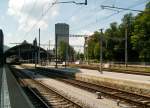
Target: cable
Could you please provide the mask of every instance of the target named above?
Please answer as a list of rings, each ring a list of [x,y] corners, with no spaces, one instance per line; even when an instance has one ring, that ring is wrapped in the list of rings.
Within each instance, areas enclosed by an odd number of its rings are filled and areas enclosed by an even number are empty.
[[[34,9],[36,5],[38,0],[34,0],[34,3],[31,9],[30,10],[25,22],[26,23],[28,21],[29,15]]]
[[[87,12],[88,14],[88,16],[86,15],[80,18],[79,21],[83,21],[84,19],[88,17],[89,19],[90,17],[90,16],[94,15],[92,16],[97,15],[92,11],[94,11],[98,8],[100,7],[98,6],[93,9],[88,10],[90,11],[86,11],[86,13],[84,12],[85,15]],[[108,0],[105,0],[100,3],[103,3],[107,1]],[[102,10],[99,11],[95,13],[98,13]],[[92,14],[89,14],[90,13],[93,12]],[[78,13],[79,13],[79,12],[78,11]],[[75,15],[74,14],[74,16],[75,16]]]
[[[80,29],[89,25],[94,24],[92,25],[93,27],[95,23],[96,25],[97,21],[93,21],[95,22],[91,22],[87,24],[76,29],[70,29],[74,31],[75,31]],[[103,18],[99,20],[103,20],[103,21],[108,19],[113,16],[122,12],[126,10],[121,10],[123,11],[119,11],[116,13],[114,13],[104,18]],[[128,8],[133,8],[134,7],[142,4],[146,2],[144,1],[140,2],[140,3],[129,6]],[[89,28],[89,27],[88,26],[88,28]],[[91,26],[90,26],[90,27],[91,27]]]
[[[72,29],[70,30],[75,31],[87,26],[91,25],[92,23],[93,25],[92,24],[93,27],[95,23],[96,25],[97,21],[93,21],[95,22],[91,22],[87,24],[76,29]],[[116,14],[118,13],[112,13],[114,14],[110,14],[109,16],[104,17],[100,19],[102,21],[107,19]],[[89,27],[88,26],[88,28],[89,28]],[[90,27],[91,27],[91,26],[90,26]]]
[[[53,5],[60,4],[66,4],[67,3],[68,4],[73,3],[71,4],[82,5],[87,5],[87,0],[85,0],[85,2],[80,3],[82,2],[70,1],[58,2],[57,1],[53,3]]]
[[[82,8],[84,8],[82,7],[84,6],[80,7],[76,10],[67,18],[66,19],[65,21],[72,18],[72,17],[76,16],[73,14],[78,13],[79,14],[80,13]],[[67,21],[69,22],[71,20]]]
[[[25,0],[23,2],[23,6],[21,10],[22,12],[24,10],[25,4]]]
[[[30,32],[31,32],[34,27],[36,27],[43,18],[54,5],[53,2],[50,7],[43,13],[42,14],[39,19],[37,23],[34,24],[28,32],[26,32],[26,34],[22,37],[25,38],[25,36],[28,36]],[[56,1],[58,0],[54,0]]]
[[[23,5],[20,11],[20,14],[22,10],[23,11],[25,6],[25,2],[26,4],[25,0],[23,1]],[[16,36],[16,35],[18,31],[18,29],[17,29],[14,36]],[[17,12],[16,9],[15,12]],[[18,14],[17,15],[18,17]],[[11,38],[12,38],[12,37],[11,36]]]
[[[34,0],[34,2],[31,9],[30,9],[26,18],[25,23],[26,24],[29,18],[29,14],[33,11],[36,5],[38,0]],[[24,38],[23,36],[22,41]],[[16,31],[16,33],[17,33],[17,32]]]

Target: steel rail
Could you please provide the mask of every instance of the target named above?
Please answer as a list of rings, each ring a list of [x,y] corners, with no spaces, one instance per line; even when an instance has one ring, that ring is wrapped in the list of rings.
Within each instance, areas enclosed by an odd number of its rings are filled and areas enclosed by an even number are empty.
[[[68,105],[70,105],[74,108],[82,108],[82,105],[80,105],[77,103],[71,100],[67,97],[59,93],[60,92],[56,90],[52,88],[51,88],[48,86],[38,81],[31,79],[32,78],[28,75],[22,72],[12,72],[15,73],[18,78],[21,77],[23,77],[21,78],[19,79],[21,79],[24,77],[27,77],[31,80],[29,82],[25,81],[24,82],[22,81],[20,82],[24,84],[23,85],[29,86],[28,89],[29,87],[31,91],[32,87],[36,86],[36,89],[40,88],[40,87],[44,90],[48,92],[52,92],[52,94],[54,94],[61,99],[65,101],[64,102],[66,101]],[[32,90],[33,93],[37,95],[35,96],[39,96],[38,98],[43,99],[42,98],[44,97],[46,96],[44,96],[41,98],[42,97],[38,95],[38,93],[37,92]],[[12,69],[10,70],[17,71],[22,71],[17,69]],[[49,102],[45,102],[43,103],[47,103]],[[51,104],[50,101],[49,104]]]
[[[129,103],[132,103],[138,105],[143,107],[141,108],[149,108],[150,106],[150,97],[141,95],[140,94],[136,94],[122,90],[116,89],[111,87],[107,87],[103,85],[98,85],[85,82],[73,79],[68,79],[68,77],[63,76],[55,72],[54,74],[54,72],[46,71],[45,72],[42,70],[36,70],[36,72],[39,72],[37,73],[50,77],[54,77],[58,79],[55,79],[72,85],[73,85],[77,87],[85,89],[91,92],[100,92],[106,95],[108,95],[112,97],[117,98],[121,100],[123,100]]]

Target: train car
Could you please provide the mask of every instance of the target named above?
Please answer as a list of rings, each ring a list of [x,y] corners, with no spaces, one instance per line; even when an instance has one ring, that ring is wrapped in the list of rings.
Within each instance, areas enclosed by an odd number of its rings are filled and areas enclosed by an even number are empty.
[[[14,56],[10,56],[9,58],[6,58],[6,63],[9,64],[21,64],[19,57],[16,56],[16,55],[12,55]]]

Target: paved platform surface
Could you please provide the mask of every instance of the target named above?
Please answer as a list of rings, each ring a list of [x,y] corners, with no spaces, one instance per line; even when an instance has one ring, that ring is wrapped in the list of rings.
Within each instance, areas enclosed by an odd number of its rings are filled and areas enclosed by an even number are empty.
[[[81,73],[87,75],[85,74],[95,76],[106,77],[116,79],[126,80],[139,82],[146,83],[150,84],[150,76],[140,75],[131,74],[123,73],[113,72],[103,71],[103,73],[102,75],[99,71],[95,70],[86,69],[74,68],[57,68],[59,71],[59,69],[67,72],[76,73],[80,72]],[[54,66],[38,66],[41,67],[55,69]],[[25,64],[23,65],[34,67],[34,64]]]
[[[3,101],[3,108],[33,108],[32,104],[30,102],[27,98],[26,96],[17,82],[15,78],[11,72],[6,65],[3,70],[4,70],[3,73],[2,78],[4,80],[1,81],[3,86],[2,85],[1,91],[3,90],[3,92],[1,92],[1,96],[2,94],[3,96],[2,100],[3,99],[2,101],[1,99],[1,104]],[[10,106],[9,104],[10,101]]]
[[[120,79],[134,81],[142,82],[149,83],[150,85],[150,76],[141,75],[129,74],[125,73],[111,72],[103,71],[103,73],[102,75],[99,71],[95,70],[83,69],[79,69],[81,73],[82,72],[84,74],[86,74],[94,76],[108,77],[111,78]]]

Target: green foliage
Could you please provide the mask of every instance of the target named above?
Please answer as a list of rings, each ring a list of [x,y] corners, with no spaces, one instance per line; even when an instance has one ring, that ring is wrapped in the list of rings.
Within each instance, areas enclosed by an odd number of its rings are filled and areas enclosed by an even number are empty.
[[[76,60],[84,60],[84,54],[79,52],[76,52]]]
[[[149,1],[146,5],[146,9],[150,9],[150,3]]]
[[[119,25],[115,22],[111,23],[109,28],[105,30],[103,40],[103,59],[111,61],[111,60],[120,61],[124,61],[125,55],[125,40],[118,40],[121,39],[125,39],[125,31],[127,30],[128,35],[127,39],[128,45],[128,61],[140,61],[138,60],[145,61],[150,61],[150,2],[148,2],[145,8],[144,12],[141,12],[135,16],[134,17],[132,13],[127,14],[126,13],[122,19],[122,21]],[[87,42],[88,46],[88,48],[86,48],[86,54],[87,56],[87,51],[90,59],[96,59],[98,60],[100,56],[100,51],[99,38],[101,34],[99,32],[95,32],[90,38]]]
[[[132,33],[131,40],[132,46],[133,44],[133,49],[139,52],[139,59],[142,61],[149,61],[150,59],[150,13],[149,15],[150,11],[150,1],[146,6],[146,8],[144,12],[140,14],[139,14],[135,17],[134,28],[134,29]]]
[[[87,46],[88,45],[86,49],[86,57],[87,55],[89,59],[95,59],[95,56],[98,60],[99,56],[99,39],[100,33],[98,32],[94,32],[94,33],[87,42]]]
[[[94,50],[94,57],[95,59],[99,59],[100,57],[100,46],[98,41],[95,45]]]
[[[58,47],[58,54],[59,58],[61,58],[63,60],[68,59],[73,60],[75,52],[73,47],[72,47],[68,44],[62,41],[61,41]]]

